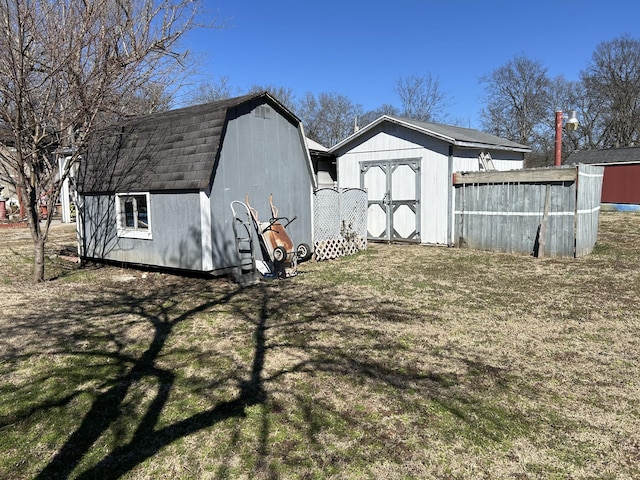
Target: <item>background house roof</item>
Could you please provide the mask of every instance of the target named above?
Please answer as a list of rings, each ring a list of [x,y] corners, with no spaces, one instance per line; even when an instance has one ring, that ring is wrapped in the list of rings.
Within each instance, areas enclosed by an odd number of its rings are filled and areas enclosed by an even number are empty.
[[[312,139],[307,137],[306,139],[308,148],[315,151],[322,152],[327,152],[329,149],[326,147],[317,142]]]
[[[211,180],[228,120],[242,114],[247,113],[257,106],[267,102],[295,124],[299,124],[298,118],[267,93],[263,92],[131,119],[115,125],[97,133],[92,139],[81,167],[79,178],[79,190],[84,193],[149,191],[170,190],[202,190],[207,189]]]
[[[388,115],[384,115],[339,143],[330,149],[332,153],[342,148],[360,136],[364,134],[383,122],[393,123],[422,133],[442,140],[453,145],[461,147],[478,148],[488,148],[502,150],[517,151],[525,153],[532,151],[529,147],[503,138],[473,129],[441,124],[420,121]]]
[[[589,164],[602,164],[625,163],[640,163],[640,147],[626,147],[624,148],[616,148],[600,150],[589,150],[573,152],[568,158],[565,163],[568,164],[576,164],[580,163]]]

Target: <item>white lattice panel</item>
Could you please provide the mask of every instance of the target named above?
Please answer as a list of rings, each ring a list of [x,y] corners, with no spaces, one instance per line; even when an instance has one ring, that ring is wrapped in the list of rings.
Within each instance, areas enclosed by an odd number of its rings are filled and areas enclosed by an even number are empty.
[[[315,239],[314,248],[315,257],[317,261],[332,259],[351,254],[366,248],[367,240],[367,196],[366,191],[359,189],[346,189],[342,190],[322,189],[315,192],[314,211],[314,235]]]

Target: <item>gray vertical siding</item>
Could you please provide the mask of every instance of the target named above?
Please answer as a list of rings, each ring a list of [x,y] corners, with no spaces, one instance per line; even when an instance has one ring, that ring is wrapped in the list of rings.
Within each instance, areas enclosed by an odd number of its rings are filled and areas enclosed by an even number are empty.
[[[202,270],[202,256],[199,196],[198,192],[156,193],[151,195],[152,211],[152,226],[154,235],[152,243],[147,248],[149,260],[162,262],[153,264],[176,268],[194,270]]]
[[[233,266],[235,245],[232,230],[230,203],[237,200],[244,201],[248,193],[251,206],[258,210],[260,221],[270,219],[269,195],[273,193],[273,201],[281,216],[296,218],[287,228],[287,233],[296,245],[304,243],[312,246],[312,173],[308,164],[304,145],[299,129],[270,106],[268,118],[256,115],[254,110],[229,121],[223,141],[219,164],[215,174],[211,192],[212,228],[212,237],[217,239],[218,247],[214,254],[214,264],[219,265],[229,261]]]
[[[112,261],[190,270],[202,270],[202,256],[198,193],[182,193],[152,193],[150,197],[150,211],[152,240],[117,237],[115,205],[115,195],[93,195],[84,197],[83,217],[84,233],[84,256],[90,258],[98,258]]]
[[[113,255],[118,255],[112,253],[117,247],[117,241],[115,203],[115,195],[90,195],[82,197],[82,204],[79,210],[78,221],[82,222],[82,243],[81,247],[82,255],[87,258],[106,259]]]

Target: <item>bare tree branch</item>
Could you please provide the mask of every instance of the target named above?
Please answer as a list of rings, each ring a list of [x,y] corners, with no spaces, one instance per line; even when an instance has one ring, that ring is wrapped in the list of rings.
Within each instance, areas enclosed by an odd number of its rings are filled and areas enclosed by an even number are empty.
[[[598,126],[602,134],[600,142],[600,147],[620,147],[635,146],[640,143],[640,40],[625,36],[598,45],[586,70],[582,72],[582,79],[587,95],[591,100],[593,110],[598,112]]]
[[[8,128],[15,154],[5,161],[16,176],[15,185],[25,205],[34,243],[35,264],[34,281],[44,280],[44,248],[50,223],[50,216],[42,223],[39,217],[39,201],[46,199],[49,211],[53,211],[63,180],[77,163],[90,135],[101,125],[122,116],[149,112],[167,106],[171,83],[186,66],[187,54],[180,50],[179,40],[195,26],[194,19],[200,8],[200,2],[189,0],[95,0],[90,2],[70,0],[0,0],[0,50],[4,53],[0,58],[0,123]],[[71,160],[62,172],[58,171],[56,150],[64,147],[71,149]]]
[[[443,112],[448,105],[448,95],[442,91],[439,79],[432,77],[430,73],[422,76],[413,75],[408,77],[402,77],[397,80],[396,85],[394,89],[400,98],[402,105],[402,115],[416,120],[427,121],[441,121],[445,116]]]

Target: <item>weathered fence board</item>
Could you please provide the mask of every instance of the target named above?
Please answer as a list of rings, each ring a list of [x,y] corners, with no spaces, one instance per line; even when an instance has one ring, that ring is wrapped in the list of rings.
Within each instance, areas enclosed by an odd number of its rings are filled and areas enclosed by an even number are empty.
[[[455,244],[470,248],[517,253],[531,253],[537,256],[581,256],[590,253],[596,240],[603,167],[581,165],[576,167],[502,172],[483,172],[457,173],[454,178],[456,208],[454,222]]]
[[[599,211],[602,193],[602,183],[604,172],[604,167],[591,165],[580,164],[578,170],[579,174],[578,181],[578,188],[576,214],[576,257],[583,256],[589,254],[593,248],[597,239],[597,233],[599,217]]]

